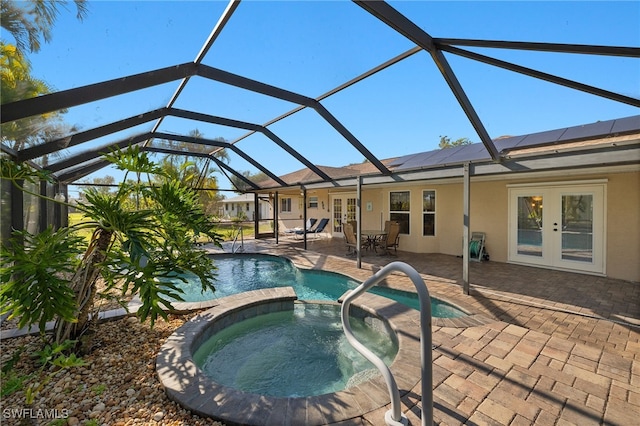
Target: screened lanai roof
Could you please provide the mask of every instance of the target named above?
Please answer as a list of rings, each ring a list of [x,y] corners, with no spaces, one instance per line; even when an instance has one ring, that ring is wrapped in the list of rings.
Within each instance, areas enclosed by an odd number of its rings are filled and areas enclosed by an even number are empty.
[[[601,137],[607,123],[628,133],[639,130],[637,116],[640,98],[640,50],[637,29],[638,4],[624,2],[559,4],[511,2],[228,2],[90,2],[89,14],[82,23],[69,14],[53,28],[53,42],[31,58],[34,72],[57,89],[50,94],[2,105],[2,127],[23,123],[28,129],[34,116],[64,110],[62,131],[53,136],[34,132],[27,141],[3,140],[3,151],[22,161],[31,161],[49,170],[65,184],[103,174],[118,175],[100,156],[111,148],[139,144],[156,156],[187,154],[207,158],[222,171],[220,177],[236,175],[252,190],[290,186],[305,182],[330,184],[358,173],[388,178],[410,169],[477,161],[509,165],[511,148]],[[478,143],[440,153],[436,149],[442,135],[467,139]],[[214,154],[221,149],[228,153],[229,162],[218,160]],[[258,181],[245,178],[263,172],[269,179]]]

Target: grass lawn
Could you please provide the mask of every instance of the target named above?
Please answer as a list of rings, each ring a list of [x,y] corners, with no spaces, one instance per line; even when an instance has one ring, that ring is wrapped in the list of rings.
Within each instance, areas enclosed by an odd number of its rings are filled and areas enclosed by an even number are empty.
[[[68,222],[69,226],[77,225],[78,224],[89,221],[89,220],[84,214],[79,212],[69,213],[68,218]],[[83,229],[77,232],[79,235],[86,239],[87,243],[89,242],[93,231],[89,228],[90,229]]]
[[[222,236],[224,241],[228,241],[233,239],[237,228],[237,224],[232,222],[220,222],[218,225],[218,231]],[[69,227],[71,226],[88,221],[89,219],[85,217],[83,213],[78,212],[68,214]],[[243,233],[244,237],[253,237],[254,233],[254,222],[242,223]],[[78,233],[89,241],[92,233],[92,229],[83,229]],[[261,224],[260,232],[269,232],[271,230],[268,224]],[[201,238],[200,242],[206,242],[206,238]]]

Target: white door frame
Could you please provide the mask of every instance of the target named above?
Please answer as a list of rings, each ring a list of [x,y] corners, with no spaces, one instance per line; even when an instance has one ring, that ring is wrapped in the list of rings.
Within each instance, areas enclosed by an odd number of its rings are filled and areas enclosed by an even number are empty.
[[[515,263],[601,275],[606,274],[606,180],[527,184],[509,186],[509,241],[508,262]],[[579,260],[573,259],[569,256],[563,256],[563,240],[572,237],[562,229],[562,198],[569,195],[584,195],[589,196],[593,203],[592,218],[592,250],[590,260]],[[536,197],[535,202],[542,204],[537,206],[536,212],[541,214],[540,234],[541,244],[531,251],[521,250],[524,245],[519,245],[518,218],[518,197]]]
[[[346,192],[342,193],[338,193],[330,194],[330,213],[331,217],[329,226],[331,226],[330,230],[333,237],[340,238],[344,237],[342,230],[342,223],[347,220],[350,220],[347,216],[347,211],[348,199],[356,199],[356,193]],[[339,199],[342,201],[341,208],[340,217],[335,216],[339,213],[334,211],[335,199]],[[355,221],[355,218],[351,219]]]

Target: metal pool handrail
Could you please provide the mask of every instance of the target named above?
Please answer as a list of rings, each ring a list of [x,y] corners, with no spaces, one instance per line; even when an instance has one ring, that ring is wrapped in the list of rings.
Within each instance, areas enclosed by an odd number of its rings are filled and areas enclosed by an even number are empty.
[[[235,237],[232,244],[231,253],[244,252],[243,226],[240,224],[237,231],[236,232]],[[236,243],[238,239],[239,236],[241,240],[240,247],[239,245],[237,249],[236,247]]]
[[[408,424],[407,417],[402,414],[398,388],[394,378],[388,366],[378,357],[355,338],[349,323],[349,308],[353,300],[381,281],[393,271],[403,272],[411,279],[417,291],[420,305],[420,320],[422,404],[422,426],[433,425],[432,357],[431,305],[430,296],[426,284],[417,271],[409,265],[403,262],[391,262],[364,282],[344,298],[341,309],[341,318],[344,332],[349,343],[375,366],[381,373],[387,385],[391,400],[391,409],[385,413],[385,423],[390,426],[400,426]]]

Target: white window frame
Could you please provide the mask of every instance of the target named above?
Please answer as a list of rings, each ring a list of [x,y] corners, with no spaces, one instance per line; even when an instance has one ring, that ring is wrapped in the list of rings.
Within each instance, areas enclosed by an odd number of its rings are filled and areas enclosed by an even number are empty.
[[[395,220],[392,216],[393,214],[402,215],[406,215],[407,219],[406,224],[407,224],[406,229],[403,229],[403,224],[401,221],[401,227],[400,234],[410,234],[411,214],[411,191],[405,190],[407,191],[389,191],[389,214],[390,220]],[[407,210],[393,210],[392,207],[392,201],[391,203],[392,194],[404,194],[404,193],[408,194],[408,201],[409,205]]]
[[[435,190],[426,189],[422,191],[422,201],[423,199],[422,208],[422,212],[423,216],[422,227],[423,236],[431,237],[436,235],[436,212],[437,208],[436,199],[437,199]],[[427,233],[424,225],[425,221],[424,218],[428,215],[433,216],[433,232],[429,234]],[[433,209],[429,210],[425,209],[425,197],[429,194],[433,194]]]
[[[313,196],[309,197],[309,208],[313,208],[317,209],[318,207],[318,197],[316,196]]]
[[[280,212],[283,213],[291,213],[292,211],[292,199],[289,197],[282,197],[284,198],[280,198]]]

